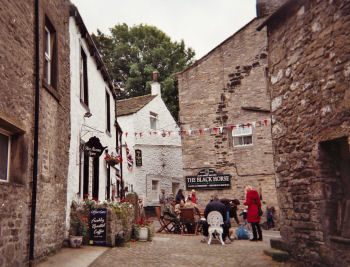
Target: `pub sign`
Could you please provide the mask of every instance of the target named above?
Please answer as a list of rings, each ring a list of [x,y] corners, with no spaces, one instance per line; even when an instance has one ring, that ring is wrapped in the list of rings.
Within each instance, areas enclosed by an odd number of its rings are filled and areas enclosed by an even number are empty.
[[[103,147],[99,139],[95,136],[93,137],[91,137],[83,146],[84,153],[88,154],[91,157],[100,157],[106,147]]]
[[[136,166],[142,166],[142,151],[140,149],[136,149],[135,152],[135,156]]]
[[[227,174],[218,174],[215,170],[207,168],[206,168],[199,171],[196,176],[186,176],[186,190],[197,189],[224,189],[231,188],[231,175]]]

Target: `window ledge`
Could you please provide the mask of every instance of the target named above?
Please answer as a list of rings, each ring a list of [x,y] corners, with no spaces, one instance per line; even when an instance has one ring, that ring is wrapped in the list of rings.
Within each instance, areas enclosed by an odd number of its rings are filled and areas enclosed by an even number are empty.
[[[52,87],[52,86],[47,83],[45,79],[43,79],[42,82],[42,86],[58,101],[56,102],[60,102],[60,97],[57,90]]]
[[[248,144],[250,145],[241,145],[233,146],[233,148],[242,148],[251,147],[255,146],[252,144]]]
[[[350,238],[346,238],[339,236],[330,236],[330,240],[334,242],[339,243],[350,245]]]
[[[8,180],[0,180],[0,186],[4,186],[15,187],[20,187],[24,188],[25,186],[24,184],[16,183],[12,182]]]

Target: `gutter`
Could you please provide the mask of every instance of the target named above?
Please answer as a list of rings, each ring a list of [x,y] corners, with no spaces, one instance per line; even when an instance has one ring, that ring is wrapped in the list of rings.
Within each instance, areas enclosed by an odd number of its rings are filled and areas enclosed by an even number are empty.
[[[33,263],[34,257],[35,229],[36,204],[37,187],[37,181],[38,159],[38,150],[39,128],[39,107],[40,101],[39,103],[40,72],[39,74],[40,68],[40,63],[39,59],[40,57],[39,52],[40,54],[39,37],[39,0],[35,0],[35,110],[34,117],[35,121],[34,130],[34,148],[33,171],[32,193],[31,210],[30,235],[29,252],[29,261],[30,267]]]

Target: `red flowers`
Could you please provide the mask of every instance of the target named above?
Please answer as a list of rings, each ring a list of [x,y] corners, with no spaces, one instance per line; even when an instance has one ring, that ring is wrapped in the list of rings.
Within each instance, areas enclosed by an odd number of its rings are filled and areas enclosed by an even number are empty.
[[[152,222],[148,220],[146,221],[142,220],[138,220],[137,222],[136,220],[136,224],[137,224],[142,227],[145,226],[147,226]]]

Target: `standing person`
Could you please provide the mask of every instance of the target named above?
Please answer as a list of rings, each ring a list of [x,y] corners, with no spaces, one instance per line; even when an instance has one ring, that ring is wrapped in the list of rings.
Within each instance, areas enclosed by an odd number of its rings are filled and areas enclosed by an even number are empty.
[[[253,239],[249,240],[251,241],[261,241],[263,240],[262,233],[260,226],[260,218],[258,210],[258,206],[259,207],[261,208],[261,204],[259,195],[257,191],[253,190],[251,186],[247,185],[245,188],[246,194],[246,200],[244,204],[244,205],[248,206],[247,219],[248,222],[251,223],[253,234]],[[257,235],[258,232],[258,237]]]
[[[183,189],[179,189],[175,199],[176,204],[179,204],[181,199],[183,199],[184,203],[185,202],[185,198],[183,194]]]
[[[275,209],[273,205],[272,207],[268,208],[267,209],[267,227],[268,229],[273,228],[274,228],[275,224],[274,223],[274,217]]]
[[[164,214],[165,204],[166,203],[165,190],[163,189],[161,189],[161,193],[159,195],[159,200],[160,206],[161,216],[165,215]]]
[[[225,220],[227,214],[226,213],[227,210],[225,205],[219,201],[219,198],[215,195],[214,197],[213,195],[213,200],[208,203],[205,209],[204,214],[206,221],[203,222],[203,232],[204,238],[200,241],[203,242],[208,242],[208,238],[209,234],[208,230],[209,226],[207,222],[207,218],[208,214],[212,211],[216,211],[220,212],[223,218],[224,222],[223,229],[223,233],[222,237],[226,244],[228,244],[232,242],[227,238],[229,234],[229,225],[227,224],[227,220]]]
[[[193,188],[191,191],[191,195],[192,203],[197,204],[196,192]]]

